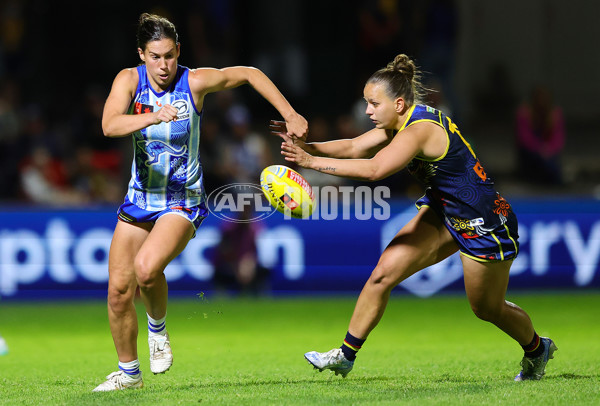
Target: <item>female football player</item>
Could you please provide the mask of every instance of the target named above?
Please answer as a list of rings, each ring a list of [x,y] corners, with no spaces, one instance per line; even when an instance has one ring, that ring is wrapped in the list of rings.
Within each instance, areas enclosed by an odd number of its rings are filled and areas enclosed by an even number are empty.
[[[442,112],[420,103],[423,90],[415,64],[406,55],[402,54],[369,78],[364,88],[364,98],[367,104],[366,113],[374,124],[375,128],[355,138],[319,143],[306,143],[289,137],[284,123],[275,123],[273,132],[283,137],[282,152],[286,160],[323,173],[367,181],[379,180],[406,168],[427,187],[425,195],[417,201],[418,214],[400,230],[386,248],[360,294],[342,346],[325,353],[309,352],[304,356],[317,370],[329,369],[345,377],[353,367],[356,354],[382,317],[392,289],[409,276],[460,251],[467,297],[476,316],[495,325],[519,343],[524,350],[522,369],[514,380],[539,379],[543,376],[546,364],[557,348],[551,339],[538,336],[527,313],[516,305],[505,300],[510,267],[518,252],[517,219],[509,203],[496,192],[493,181],[487,175],[469,144],[462,136],[456,124]]]
[[[183,250],[207,214],[201,164],[199,158],[200,131],[204,99],[207,94],[248,84],[274,106],[285,120],[290,136],[306,138],[307,121],[294,110],[272,82],[259,70],[251,67],[207,68],[191,69],[178,65],[180,46],[174,24],[160,16],[143,13],[140,18],[137,31],[138,53],[142,62],[138,67],[121,70],[116,77],[105,105],[102,123],[104,134],[108,137],[132,136],[134,151],[132,175],[124,202],[118,210],[118,218],[109,254],[108,314],[111,331],[119,361],[119,369],[93,390],[106,391],[141,387],[143,383],[139,365],[136,341],[138,332],[134,298],[138,286],[148,316],[148,339],[150,354],[150,368],[153,373],[163,373],[171,367],[173,360],[170,340],[165,324],[167,309],[167,283],[163,272],[168,263]]]

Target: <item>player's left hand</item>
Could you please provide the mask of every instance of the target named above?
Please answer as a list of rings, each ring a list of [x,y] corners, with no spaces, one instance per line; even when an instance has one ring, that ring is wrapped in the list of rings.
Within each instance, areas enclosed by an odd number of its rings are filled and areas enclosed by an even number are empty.
[[[286,123],[285,121],[271,120],[270,123],[269,127],[271,134],[278,136],[284,140],[285,141],[291,140],[291,138],[286,134],[288,133]]]
[[[291,142],[283,142],[281,145],[281,153],[286,161],[294,162],[300,166],[305,168],[309,168],[312,161],[313,157],[302,149],[300,146],[295,144]]]

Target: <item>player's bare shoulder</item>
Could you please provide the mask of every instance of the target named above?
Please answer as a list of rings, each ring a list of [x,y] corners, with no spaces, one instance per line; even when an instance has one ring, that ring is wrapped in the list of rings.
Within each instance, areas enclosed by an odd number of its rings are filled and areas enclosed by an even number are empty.
[[[126,92],[133,95],[135,93],[139,80],[139,76],[138,72],[136,68],[125,68],[120,71],[116,76],[113,83],[113,90],[118,89]]]
[[[221,73],[221,70],[214,68],[197,68],[189,70],[188,78],[190,90],[196,94],[203,94],[207,93],[209,89],[213,86],[217,76]]]
[[[445,129],[437,123],[429,122],[418,122],[411,125],[401,132],[403,137],[410,137],[417,141],[420,151],[419,156],[426,159],[438,159],[444,155],[447,149],[449,142]]]
[[[137,85],[137,82],[139,79],[137,68],[125,68],[120,71],[116,76],[115,80],[126,81],[134,81]]]

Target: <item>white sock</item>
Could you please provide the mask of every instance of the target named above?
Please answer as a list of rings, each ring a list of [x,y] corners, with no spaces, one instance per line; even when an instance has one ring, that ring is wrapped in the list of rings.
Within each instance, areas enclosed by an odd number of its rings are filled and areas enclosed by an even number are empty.
[[[148,326],[149,334],[151,334],[166,335],[167,331],[166,330],[166,316],[158,320],[154,319],[147,314],[148,322]]]
[[[123,371],[124,372],[126,376],[131,378],[136,379],[140,377],[140,372],[139,368],[140,364],[138,359],[135,360],[130,362],[119,362],[118,365],[119,369]]]

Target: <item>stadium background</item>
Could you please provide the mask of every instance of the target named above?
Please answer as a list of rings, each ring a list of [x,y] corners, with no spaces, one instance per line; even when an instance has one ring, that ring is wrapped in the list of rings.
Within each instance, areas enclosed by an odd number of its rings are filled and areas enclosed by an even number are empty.
[[[409,2],[405,1],[179,1],[177,5],[160,2],[93,2],[83,11],[66,2],[0,0],[0,184],[0,294],[4,300],[106,295],[106,256],[116,208],[122,200],[129,173],[130,139],[105,139],[100,126],[102,107],[117,71],[138,64],[134,31],[139,13],[146,11],[167,15],[177,26],[182,46],[180,63],[188,67],[254,65],[268,74],[311,125],[310,139],[331,139],[354,136],[364,129],[362,87],[367,76],[401,52],[411,55],[426,72],[425,85],[438,90],[429,101],[448,111],[478,154],[488,174],[494,178],[501,193],[511,201],[521,219],[522,254],[514,268],[511,288],[597,290],[600,286],[600,164],[597,158],[600,114],[596,98],[600,84],[595,78],[600,52],[593,44],[600,32],[596,19],[600,5],[593,0],[580,0],[575,5],[549,0],[522,2],[511,0],[500,4],[470,0]],[[273,217],[261,224],[257,258],[272,271],[266,293],[359,291],[387,237],[408,216],[421,189],[402,173],[381,183],[392,188],[392,217],[386,221],[346,219],[295,222]],[[256,181],[259,171],[269,163],[284,163],[278,155],[278,141],[269,138],[267,124],[277,113],[251,90],[242,88],[207,97],[203,139],[208,192],[224,183]],[[538,83],[546,87],[565,114],[566,140],[561,155],[562,183],[549,185],[518,171],[515,126],[515,112]],[[168,270],[172,292],[188,295],[213,291],[211,252],[220,239],[225,225],[211,217],[184,253]],[[460,270],[453,259],[403,284],[396,291],[424,295],[462,290]],[[359,185],[307,174],[313,185]]]

